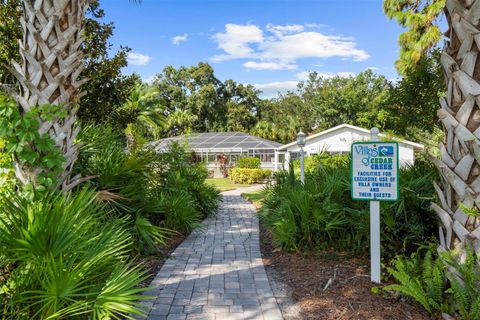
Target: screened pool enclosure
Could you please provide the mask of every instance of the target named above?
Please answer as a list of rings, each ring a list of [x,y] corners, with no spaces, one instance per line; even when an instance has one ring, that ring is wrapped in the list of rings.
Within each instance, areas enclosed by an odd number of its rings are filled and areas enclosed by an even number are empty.
[[[274,170],[283,159],[279,159],[279,155],[276,151],[282,144],[265,139],[256,137],[245,133],[235,132],[212,132],[210,133],[194,133],[194,134],[168,138],[153,142],[150,144],[159,152],[166,150],[171,142],[186,143],[190,149],[194,151],[205,162],[212,175],[217,176],[221,175],[217,161],[219,155],[224,155],[228,158],[228,167],[234,166],[236,161],[242,157],[258,157],[261,161],[261,167]]]

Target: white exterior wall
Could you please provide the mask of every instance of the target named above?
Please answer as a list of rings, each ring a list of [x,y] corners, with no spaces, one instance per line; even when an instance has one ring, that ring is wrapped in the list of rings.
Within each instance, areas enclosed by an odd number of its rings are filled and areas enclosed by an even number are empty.
[[[343,128],[312,139],[307,140],[304,150],[306,156],[320,153],[324,151],[331,153],[350,153],[351,149],[351,145],[353,142],[366,141],[370,141],[370,134],[354,131],[348,128]],[[404,166],[408,164],[413,165],[415,159],[413,146],[399,142],[400,165]],[[296,144],[285,151],[290,152],[298,152],[301,150]]]
[[[415,156],[413,147],[411,146],[399,143],[399,147],[400,165],[402,167],[409,165],[413,165],[415,160]]]

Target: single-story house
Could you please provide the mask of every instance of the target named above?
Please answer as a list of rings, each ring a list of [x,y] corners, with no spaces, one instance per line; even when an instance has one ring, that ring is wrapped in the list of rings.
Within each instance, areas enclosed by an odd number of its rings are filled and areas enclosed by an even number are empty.
[[[222,177],[222,173],[217,158],[220,154],[228,157],[228,162],[227,167],[231,167],[235,165],[236,160],[242,157],[256,157],[260,159],[262,168],[275,170],[279,159],[275,159],[276,151],[283,144],[276,142],[239,132],[210,132],[208,133],[195,133],[175,137],[167,138],[149,143],[157,152],[161,152],[167,149],[169,144],[175,141],[180,143],[184,143],[207,163],[207,168],[213,177]]]
[[[350,153],[352,142],[366,141],[370,141],[370,130],[347,124],[343,124],[306,137],[306,144],[304,148],[305,156],[327,152],[331,154],[335,154]],[[413,165],[415,161],[415,152],[423,151],[425,147],[421,144],[388,136],[380,132],[379,138],[397,141],[399,146],[400,166]],[[287,169],[289,161],[293,159],[298,159],[300,155],[300,149],[296,141],[279,147],[276,152],[284,156],[285,160],[283,164]],[[280,158],[277,154],[276,158]]]
[[[300,149],[296,141],[286,145],[240,132],[210,132],[208,133],[196,133],[163,139],[149,143],[156,151],[161,152],[166,150],[171,142],[177,142],[184,143],[206,162],[208,170],[213,177],[222,177],[222,171],[216,157],[220,155],[226,155],[228,159],[227,167],[232,167],[240,157],[256,157],[260,159],[262,168],[276,170],[288,167],[290,161],[300,157]],[[350,153],[352,142],[363,141],[370,141],[370,130],[346,124],[342,124],[333,128],[308,136],[304,150],[306,156],[327,152],[333,154]],[[381,133],[378,137],[397,141],[399,145],[400,165],[404,166],[409,164],[413,165],[415,160],[415,152],[423,151],[425,146],[414,142],[393,138]]]

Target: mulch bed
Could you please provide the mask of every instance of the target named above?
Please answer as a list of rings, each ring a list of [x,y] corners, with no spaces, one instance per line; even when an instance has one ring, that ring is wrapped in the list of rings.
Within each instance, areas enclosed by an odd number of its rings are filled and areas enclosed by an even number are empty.
[[[301,319],[312,319],[339,320],[354,319],[369,320],[386,319],[397,320],[413,319],[417,320],[432,319],[422,308],[395,295],[383,291],[370,282],[369,273],[369,262],[368,257],[361,257],[327,251],[303,253],[285,252],[276,249],[273,245],[270,233],[261,224],[261,249],[264,263],[267,269],[274,268],[273,272],[280,275],[283,282],[290,287],[292,297],[296,302],[296,306],[300,308]],[[332,278],[336,277],[325,291],[324,289]]]

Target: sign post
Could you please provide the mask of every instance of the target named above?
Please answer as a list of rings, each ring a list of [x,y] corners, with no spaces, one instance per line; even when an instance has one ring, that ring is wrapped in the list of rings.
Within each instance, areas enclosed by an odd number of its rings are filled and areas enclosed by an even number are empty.
[[[370,201],[370,244],[371,266],[371,281],[379,284],[381,280],[380,253],[380,201],[396,201],[399,197],[399,179],[398,170],[399,166],[398,145],[396,142],[380,142],[378,137],[379,131],[377,128],[371,128],[371,142],[359,142],[353,143],[351,153],[352,157],[351,164],[351,191],[353,200],[365,200]]]

